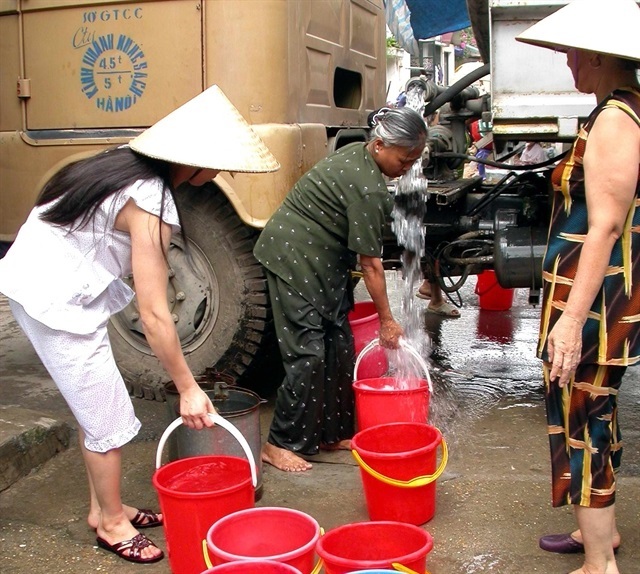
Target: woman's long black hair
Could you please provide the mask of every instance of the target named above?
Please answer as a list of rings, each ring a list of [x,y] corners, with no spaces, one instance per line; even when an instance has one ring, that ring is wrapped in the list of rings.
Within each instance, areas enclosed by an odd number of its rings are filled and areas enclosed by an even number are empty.
[[[69,226],[71,230],[82,228],[90,222],[99,206],[105,199],[123,190],[137,181],[160,178],[164,182],[160,210],[160,218],[162,219],[166,194],[170,193],[175,200],[174,188],[171,179],[171,163],[147,157],[133,151],[127,145],[115,148],[111,148],[95,155],[66,165],[53,175],[44,186],[36,201],[36,206],[45,206],[52,202],[56,202],[41,213],[41,219],[54,225]],[[178,215],[182,229],[182,219],[178,210]]]

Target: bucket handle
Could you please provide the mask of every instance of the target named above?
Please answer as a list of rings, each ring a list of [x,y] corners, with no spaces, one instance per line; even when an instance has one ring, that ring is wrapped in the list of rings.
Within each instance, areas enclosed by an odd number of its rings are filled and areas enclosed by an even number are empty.
[[[324,560],[320,557],[315,565],[310,574],[319,574],[319,573],[324,565]],[[325,535],[325,531],[323,527],[320,527],[320,536],[324,536]]]
[[[319,573],[324,565],[324,562],[322,558],[319,558],[317,563],[315,565],[310,574],[319,574]]]
[[[208,413],[208,415],[215,424],[223,428],[233,435],[240,444],[244,451],[249,463],[251,472],[252,482],[255,489],[257,482],[257,474],[255,462],[250,446],[242,434],[232,423],[225,419],[217,413]],[[157,448],[156,457],[156,469],[159,469],[161,465],[162,453],[165,444],[170,434],[179,426],[183,423],[182,418],[178,417],[167,427],[161,437]]]
[[[401,338],[400,341],[400,347],[409,352],[417,361],[424,372],[428,384],[429,392],[433,395],[433,386],[427,365],[423,358],[420,355],[413,346]],[[366,354],[379,344],[379,337],[369,342],[360,352],[356,360],[354,368],[354,380],[358,380],[357,374],[360,363]]]
[[[401,563],[394,562],[393,561],[392,566],[395,570],[402,572],[406,574],[419,574],[419,573],[401,564]],[[426,570],[424,574],[431,574],[427,571]]]
[[[432,475],[423,475],[406,481],[390,478],[376,471],[364,462],[356,450],[352,450],[352,454],[361,468],[375,478],[386,484],[402,488],[412,488],[425,486],[435,481],[443,472],[446,466],[448,459],[448,448],[445,439],[442,438],[441,446],[442,450],[442,456],[440,464],[436,470]]]
[[[213,565],[209,556],[207,543],[206,539],[202,539],[202,549],[204,561],[206,565],[207,569],[209,569],[213,568]]]

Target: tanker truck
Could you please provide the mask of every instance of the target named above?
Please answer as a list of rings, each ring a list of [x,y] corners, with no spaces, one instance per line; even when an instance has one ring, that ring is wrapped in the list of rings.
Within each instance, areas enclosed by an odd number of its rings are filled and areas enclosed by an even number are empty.
[[[344,0],[316,1],[284,0],[0,0],[0,241],[10,243],[30,211],[43,181],[66,163],[108,147],[125,143],[162,117],[213,84],[218,85],[274,153],[282,167],[274,174],[220,174],[202,192],[186,189],[179,194],[192,260],[178,237],[171,242],[169,254],[170,276],[167,297],[187,360],[195,375],[211,373],[236,382],[254,377],[277,351],[271,329],[266,279],[252,252],[257,234],[298,178],[329,152],[345,144],[366,139],[367,115],[385,102],[385,24],[383,0]],[[116,359],[132,395],[164,400],[164,372],[145,340],[135,300],[111,321],[109,332]]]

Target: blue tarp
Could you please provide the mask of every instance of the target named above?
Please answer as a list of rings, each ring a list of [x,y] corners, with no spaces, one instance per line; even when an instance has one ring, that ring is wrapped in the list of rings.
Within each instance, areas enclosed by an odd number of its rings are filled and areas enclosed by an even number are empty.
[[[404,0],[411,13],[410,19],[415,39],[427,39],[442,34],[463,29],[470,26],[470,21],[466,4],[466,0]]]

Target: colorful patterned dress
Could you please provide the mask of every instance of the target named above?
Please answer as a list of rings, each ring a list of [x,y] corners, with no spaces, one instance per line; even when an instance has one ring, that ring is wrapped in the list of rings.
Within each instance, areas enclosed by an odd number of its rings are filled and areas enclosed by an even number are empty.
[[[617,423],[617,393],[626,367],[640,362],[640,172],[635,197],[629,210],[622,235],[613,248],[603,284],[589,312],[582,334],[582,354],[579,367],[569,385],[563,389],[548,381],[549,369],[545,368],[546,398],[552,460],[553,488],[553,505],[574,504],[593,507],[609,506],[615,499],[615,472],[619,466],[622,449],[620,432]],[[583,242],[588,230],[588,217],[585,189],[583,159],[590,130],[597,116],[603,109],[615,107],[624,111],[640,126],[640,92],[636,89],[616,90],[595,109],[578,135],[570,154],[554,171],[552,177],[554,197],[547,249],[543,264],[543,299],[538,356],[548,363],[548,336],[564,310],[575,276]]]

